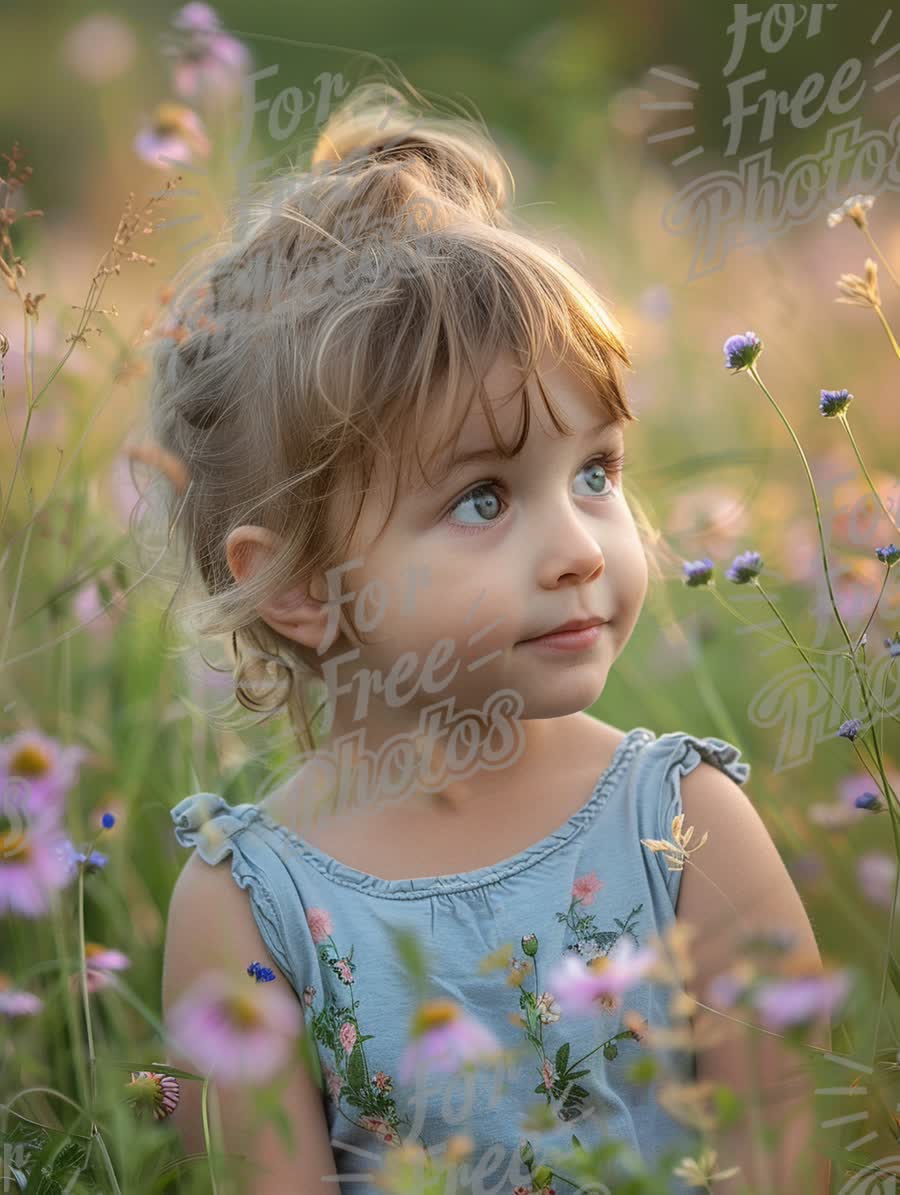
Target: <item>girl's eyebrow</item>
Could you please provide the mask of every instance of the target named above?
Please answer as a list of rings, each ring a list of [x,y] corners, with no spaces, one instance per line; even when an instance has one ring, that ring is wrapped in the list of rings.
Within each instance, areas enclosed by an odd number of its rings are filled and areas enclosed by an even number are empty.
[[[451,473],[447,476],[452,476],[459,471],[461,467],[472,460],[495,459],[500,459],[500,455],[493,443],[490,447],[461,453],[450,461]],[[606,420],[593,427],[585,430],[582,434],[583,440],[588,440],[600,433],[609,430],[620,429],[624,426],[620,420]]]
[[[484,460],[498,460],[503,459],[493,443],[488,447],[464,452],[459,454],[443,465],[448,471],[442,481],[441,486],[447,485],[461,470],[465,465],[473,461]],[[589,440],[606,431],[620,432],[624,431],[624,422],[618,419],[604,421],[589,429],[585,430],[582,434],[583,440]],[[412,495],[420,495],[430,488],[426,482],[412,489]]]

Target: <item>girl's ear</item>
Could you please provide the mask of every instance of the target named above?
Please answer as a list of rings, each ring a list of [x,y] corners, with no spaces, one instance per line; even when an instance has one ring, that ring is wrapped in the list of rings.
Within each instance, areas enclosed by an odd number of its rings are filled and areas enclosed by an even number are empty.
[[[316,648],[321,655],[332,646],[340,630],[338,617],[329,614],[327,597],[318,597],[315,593],[328,594],[323,578],[318,590],[316,577],[269,597],[257,607],[257,613],[273,629],[284,636],[303,645]],[[225,544],[227,563],[238,585],[250,579],[265,564],[265,558],[278,547],[278,538],[271,532],[261,527],[246,525],[235,529],[228,536]]]

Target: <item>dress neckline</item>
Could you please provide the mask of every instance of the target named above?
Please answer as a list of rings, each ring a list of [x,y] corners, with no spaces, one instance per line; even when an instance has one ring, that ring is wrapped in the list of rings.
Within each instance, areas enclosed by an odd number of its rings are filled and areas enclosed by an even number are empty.
[[[256,821],[301,853],[303,858],[335,883],[378,897],[390,899],[414,899],[486,887],[499,882],[532,866],[573,839],[604,806],[616,779],[638,747],[656,738],[654,731],[638,726],[627,732],[615,749],[609,764],[599,776],[588,799],[565,823],[539,841],[512,856],[467,872],[412,878],[384,879],[350,866],[308,842],[294,831],[275,820],[268,812],[253,804],[245,804],[234,808],[233,812],[241,811],[249,820]]]

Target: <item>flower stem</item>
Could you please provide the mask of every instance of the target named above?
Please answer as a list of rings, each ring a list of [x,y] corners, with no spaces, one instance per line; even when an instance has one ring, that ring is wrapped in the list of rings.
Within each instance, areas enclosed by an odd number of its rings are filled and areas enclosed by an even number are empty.
[[[889,568],[885,568],[883,580],[881,589],[873,607],[872,611],[866,624],[857,641],[854,651],[858,650],[866,634],[874,616],[879,606],[886,584],[889,574]],[[883,712],[883,700],[881,706]]]
[[[838,417],[844,426],[861,469],[876,500],[896,531],[900,532],[900,528],[894,520],[892,514],[881,499],[864,463],[849,425],[845,411],[841,411]]]
[[[710,580],[704,588],[708,589],[720,604],[742,623],[757,631],[781,646],[798,646],[795,640],[789,641],[772,634],[757,624],[745,618],[741,614],[719,591],[714,580]],[[803,650],[810,653],[834,656],[839,649],[816,648],[804,645]]]
[[[881,305],[875,304],[874,309],[882,323],[889,338],[896,355],[900,358],[900,347],[884,314]]]
[[[882,263],[895,285],[900,289],[900,282],[893,272],[889,263],[882,253],[871,234],[867,224],[862,224],[862,231],[873,251]]]
[[[828,685],[819,674],[814,665],[796,638],[776,606],[759,581],[759,577],[753,577],[751,583],[755,585],[782,625],[796,648],[816,678],[835,703],[839,706],[843,714],[849,719],[850,715],[843,703],[832,691]],[[855,662],[851,657],[851,663]]]
[[[818,529],[825,578],[832,607],[849,649],[852,651],[851,639],[840,613],[832,588],[819,503],[814,480],[804,451],[791,425],[763,382],[755,366],[750,367],[748,372],[769,400],[791,436],[800,455],[805,469],[812,494]]]

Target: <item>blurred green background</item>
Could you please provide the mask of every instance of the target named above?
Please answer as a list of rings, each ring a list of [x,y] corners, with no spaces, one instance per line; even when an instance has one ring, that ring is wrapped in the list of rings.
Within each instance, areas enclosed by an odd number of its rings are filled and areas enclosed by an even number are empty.
[[[898,1043],[896,995],[889,987],[876,1041],[872,1008],[880,999],[891,890],[866,884],[860,861],[879,857],[884,878],[894,857],[887,818],[851,808],[853,795],[873,785],[837,728],[842,719],[793,675],[799,656],[730,616],[707,592],[682,585],[681,562],[709,555],[720,579],[734,555],[753,547],[764,557],[769,590],[801,643],[842,647],[825,592],[812,502],[802,464],[786,429],[748,377],[731,377],[721,363],[725,337],[752,327],[764,341],[760,372],[805,446],[819,490],[839,606],[852,633],[860,634],[879,598],[884,571],[873,550],[897,537],[888,515],[875,504],[843,430],[817,410],[821,388],[852,390],[851,424],[870,476],[897,521],[898,358],[873,310],[835,304],[840,274],[861,274],[873,248],[848,218],[829,229],[826,206],[777,235],[756,226],[757,242],[725,252],[717,268],[699,273],[694,264],[699,226],[713,236],[713,188],[686,208],[698,226],[676,237],[663,219],[682,189],[770,148],[777,172],[823,150],[829,132],[858,117],[861,130],[887,133],[897,114],[895,19],[877,6],[812,6],[794,31],[770,17],[768,51],[753,24],[740,66],[725,79],[735,6],[653,0],[614,4],[456,1],[453,5],[221,3],[221,24],[250,51],[256,98],[270,106],[285,87],[316,98],[328,72],[352,88],[377,73],[481,117],[507,159],[516,178],[515,214],[549,239],[596,284],[622,325],[635,366],[627,385],[639,421],[629,430],[627,476],[659,533],[663,572],[594,712],[613,725],[719,735],[736,743],[754,769],[747,789],[797,882],[827,960],[862,968],[865,1000],[835,1038],[835,1050],[891,1073]],[[229,679],[160,635],[159,617],[169,597],[165,575],[143,579],[128,530],[138,502],[123,449],[142,429],[146,391],[145,337],[173,276],[204,238],[216,237],[240,185],[307,160],[317,134],[314,104],[288,139],[271,136],[265,107],[255,115],[247,152],[235,155],[248,100],[190,104],[173,87],[172,21],[178,6],[4,4],[0,80],[0,153],[19,143],[34,174],[4,199],[15,220],[2,256],[22,259],[21,294],[41,295],[30,362],[41,398],[27,421],[25,321],[21,296],[0,287],[0,331],[7,339],[0,455],[4,524],[0,533],[0,607],[7,615],[0,658],[0,734],[34,728],[89,750],[67,808],[75,842],[93,840],[105,809],[119,818],[101,842],[110,864],[87,884],[87,937],[128,953],[134,1003],[98,996],[98,1040],[107,1059],[162,1057],[147,1010],[158,1010],[163,928],[169,893],[184,856],[173,840],[168,809],[199,788],[250,801],[272,768],[289,763],[293,745],[286,721],[257,726],[231,702]],[[792,93],[818,71],[825,85],[855,56],[866,85],[854,107],[797,126],[782,114],[770,140],[761,140],[761,113],[748,115],[738,154],[726,156],[730,80],[765,70],[752,95],[767,87]],[[22,1027],[5,1081],[76,1088],[76,1027],[55,1008],[49,1022]],[[80,327],[98,265],[109,249],[131,192],[138,210],[180,172],[182,191],[157,204],[153,218],[168,221],[128,244],[155,262],[127,261],[106,278],[99,309]],[[4,925],[0,964],[18,985],[50,991],[60,939],[20,918]],[[189,107],[202,124],[186,162],[162,166],[141,155],[136,138],[160,128],[162,103]],[[872,172],[858,187],[840,186],[834,207],[855,190],[877,194],[869,225],[884,258],[900,271],[898,197]],[[895,569],[868,628],[869,659],[878,658],[899,620]],[[897,786],[897,665],[885,676],[884,756]],[[748,621],[780,635],[779,625],[756,592],[719,584]],[[884,1157],[897,1121],[872,1094],[866,1105],[879,1137],[857,1153]],[[879,257],[883,311],[896,330],[898,293]],[[123,1173],[160,1147],[150,1133],[130,1159],[117,1147]],[[863,1129],[822,1130],[835,1146]],[[61,1103],[48,1101],[45,1116],[65,1120]],[[225,644],[203,649],[224,668]],[[66,911],[56,933],[76,934]]]

